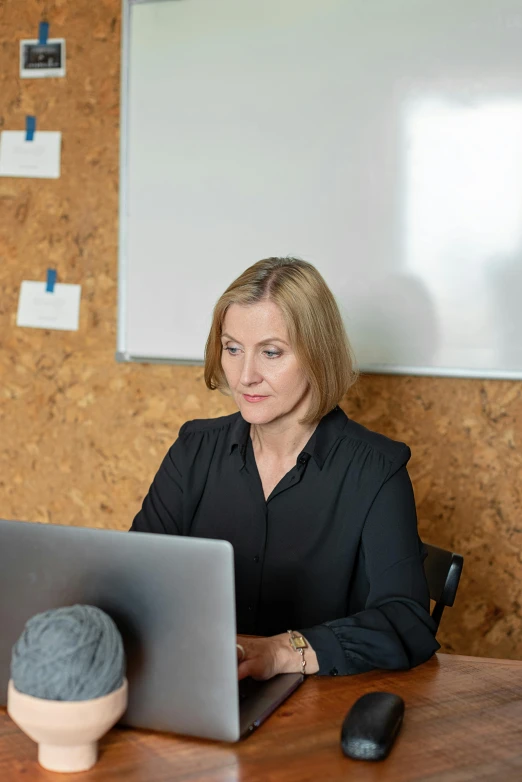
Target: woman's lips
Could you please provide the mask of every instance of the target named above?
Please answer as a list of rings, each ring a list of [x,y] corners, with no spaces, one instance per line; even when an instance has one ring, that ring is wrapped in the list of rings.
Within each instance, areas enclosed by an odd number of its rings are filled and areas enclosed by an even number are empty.
[[[266,396],[252,395],[243,394],[244,399],[248,402],[253,403],[260,402],[267,398]]]

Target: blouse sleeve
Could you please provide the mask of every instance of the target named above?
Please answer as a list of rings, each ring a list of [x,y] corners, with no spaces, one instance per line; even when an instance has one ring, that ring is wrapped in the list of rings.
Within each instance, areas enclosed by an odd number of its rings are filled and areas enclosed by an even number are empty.
[[[130,529],[132,531],[169,534],[177,535],[181,533],[183,513],[183,465],[184,459],[182,442],[179,437],[167,453],[143,502],[142,507],[136,516]]]
[[[362,548],[369,591],[364,610],[345,618],[335,620],[301,631],[317,654],[320,675],[354,674],[376,669],[408,669],[428,660],[440,646],[435,639],[436,626],[429,614],[429,593],[423,567],[424,551],[418,535],[414,495],[406,467],[402,466],[382,485],[368,513],[362,533]]]

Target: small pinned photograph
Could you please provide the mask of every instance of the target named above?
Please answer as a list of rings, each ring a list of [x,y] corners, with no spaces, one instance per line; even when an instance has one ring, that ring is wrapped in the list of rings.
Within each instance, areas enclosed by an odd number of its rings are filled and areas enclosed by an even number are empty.
[[[61,77],[65,77],[65,39],[49,39],[45,44],[41,43],[37,40],[20,40],[20,76],[23,78],[38,78]]]

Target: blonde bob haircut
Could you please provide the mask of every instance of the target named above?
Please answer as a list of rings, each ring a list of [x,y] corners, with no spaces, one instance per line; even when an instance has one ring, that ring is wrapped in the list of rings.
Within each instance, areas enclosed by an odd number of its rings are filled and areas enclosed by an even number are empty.
[[[266,299],[274,302],[281,310],[287,327],[291,345],[310,385],[311,401],[307,415],[302,419],[302,423],[312,424],[317,422],[337,405],[357,378],[353,355],[336,301],[321,275],[313,265],[300,259],[271,257],[255,263],[240,275],[227,289],[219,299],[214,309],[212,322],[205,350],[205,382],[209,389],[230,393],[221,362],[222,352],[221,336],[223,323],[228,307],[232,304],[247,306]]]

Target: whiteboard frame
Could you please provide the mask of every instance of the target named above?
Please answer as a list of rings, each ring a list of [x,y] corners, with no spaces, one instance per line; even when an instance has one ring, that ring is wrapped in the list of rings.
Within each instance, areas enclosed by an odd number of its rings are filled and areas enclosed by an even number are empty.
[[[118,269],[117,316],[117,347],[115,358],[119,362],[153,363],[203,365],[204,361],[191,361],[171,359],[160,359],[131,355],[127,349],[126,340],[127,305],[126,294],[126,285],[128,268],[127,255],[127,199],[128,177],[128,111],[129,101],[130,43],[131,15],[133,6],[153,2],[170,2],[174,0],[122,0],[121,51],[120,74],[120,109],[119,202],[118,253]]]
[[[127,312],[126,299],[126,285],[128,265],[127,260],[126,240],[127,218],[128,154],[127,136],[128,128],[128,104],[129,88],[130,16],[132,0],[122,0],[121,58],[120,69],[120,148],[119,161],[120,165],[119,178],[119,213],[118,236],[118,280],[117,303],[117,344],[116,361],[129,361],[133,360],[126,350],[126,336],[125,329]]]
[[[122,0],[121,60],[120,71],[120,125],[119,224],[117,316],[117,349],[115,355],[116,361],[155,364],[202,366],[204,361],[133,355],[128,351],[126,342],[127,301],[126,296],[126,285],[128,268],[127,255],[127,199],[128,177],[128,122],[129,92],[131,15],[133,6],[150,3],[176,2],[176,0]],[[374,374],[443,377],[468,379],[499,380],[522,380],[522,370],[459,369],[451,367],[420,367],[416,366],[360,363],[358,367],[362,374]]]

